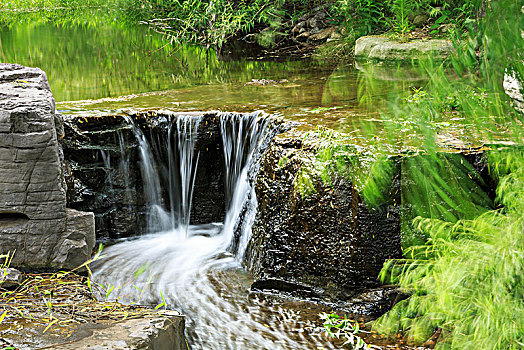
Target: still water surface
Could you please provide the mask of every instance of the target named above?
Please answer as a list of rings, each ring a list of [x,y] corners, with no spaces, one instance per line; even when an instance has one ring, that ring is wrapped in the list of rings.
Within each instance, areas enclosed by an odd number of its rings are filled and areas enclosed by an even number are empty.
[[[241,57],[229,52],[216,53],[216,50],[190,46],[174,46],[163,36],[142,25],[131,25],[114,21],[87,25],[76,25],[69,23],[24,23],[0,27],[0,61],[39,67],[46,72],[59,109],[63,114],[89,112],[111,112],[127,108],[167,108],[181,111],[198,110],[250,111],[263,109],[268,112],[280,113],[293,120],[329,126],[340,131],[351,131],[354,127],[353,123],[363,117],[370,117],[382,106],[389,93],[395,90],[406,91],[420,83],[420,75],[403,73],[399,78],[396,68],[378,67],[373,74],[364,76],[365,67],[358,68],[351,62],[339,65],[314,59],[278,62],[261,60],[256,57]],[[374,102],[363,107],[359,104],[359,88],[361,93],[367,89]]]

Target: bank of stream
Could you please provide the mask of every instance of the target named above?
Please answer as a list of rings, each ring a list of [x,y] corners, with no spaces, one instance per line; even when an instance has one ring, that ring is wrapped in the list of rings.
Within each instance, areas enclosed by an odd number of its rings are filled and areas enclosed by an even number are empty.
[[[131,303],[177,309],[187,316],[186,333],[190,347],[196,349],[334,349],[342,346],[326,336],[317,316],[320,311],[329,312],[336,304],[253,292],[250,288],[255,278],[242,266],[256,212],[255,182],[261,157],[277,134],[292,128],[304,131],[320,126],[347,133],[373,122],[380,128],[376,115],[384,106],[391,91],[409,94],[425,80],[424,76],[400,74],[396,68],[381,67],[373,82],[372,103],[363,106],[359,100],[359,82],[368,68],[351,62],[338,66],[312,60],[275,62],[218,56],[214,51],[195,47],[172,47],[158,34],[143,26],[125,28],[112,24],[90,27],[42,24],[0,29],[0,61],[40,67],[46,72],[57,103],[57,109],[64,117],[82,125],[82,118],[113,115],[124,119],[126,139],[105,149],[93,149],[91,163],[99,170],[105,167],[101,181],[105,184],[123,183],[122,204],[127,205],[126,193],[132,190],[125,177],[131,161],[139,166],[142,193],[133,194],[142,198],[144,208],[134,214],[143,217],[143,225],[138,225],[134,237],[97,237],[111,243],[104,251],[105,258],[93,264],[94,279],[112,292],[103,297]],[[224,192],[214,205],[222,207],[205,221],[194,224],[190,213],[198,211],[202,217],[202,198],[194,198],[195,178],[204,156],[195,147],[200,138],[199,129],[208,124],[197,111],[236,111],[244,114],[219,114],[221,144],[217,157],[223,157],[224,167],[221,180],[208,174],[216,183],[208,188],[208,194],[223,186]],[[169,111],[165,115],[181,112],[172,118],[159,119],[163,132],[152,134],[127,112],[135,110]],[[126,149],[138,149],[137,158],[126,158]],[[119,170],[119,177],[112,177],[112,167]],[[270,118],[257,109],[276,115]],[[114,154],[121,154],[117,163]]]

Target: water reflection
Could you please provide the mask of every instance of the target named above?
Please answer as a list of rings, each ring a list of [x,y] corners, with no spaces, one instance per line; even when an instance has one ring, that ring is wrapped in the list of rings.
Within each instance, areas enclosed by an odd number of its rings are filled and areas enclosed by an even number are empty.
[[[223,62],[219,60],[214,50],[188,46],[172,46],[166,38],[142,25],[133,25],[117,22],[101,23],[95,26],[66,24],[49,22],[40,24],[26,23],[0,29],[0,61],[39,67],[46,71],[53,92],[57,101],[92,99],[163,90],[206,84],[226,84],[237,81],[247,81],[264,78],[282,79],[295,74],[304,74],[315,63],[301,62],[282,63],[270,62],[257,62],[240,60]]]

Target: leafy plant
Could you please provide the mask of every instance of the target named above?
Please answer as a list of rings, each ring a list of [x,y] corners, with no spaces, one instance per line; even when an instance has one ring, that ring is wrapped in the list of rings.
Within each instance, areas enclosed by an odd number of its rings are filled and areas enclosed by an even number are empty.
[[[413,10],[413,4],[414,0],[393,0],[390,5],[390,8],[393,15],[390,21],[392,29],[404,39],[406,35],[412,28],[411,21],[410,23],[409,15]]]
[[[342,318],[338,315],[334,313],[322,313],[318,316],[324,321],[323,325],[327,334],[337,339],[341,338],[345,339],[344,345],[349,345],[353,347],[351,348],[357,350],[364,349],[380,349],[380,347],[368,344],[360,337],[358,336],[359,330],[359,323],[348,319],[346,315]]]
[[[384,28],[384,2],[381,0],[338,0],[337,5],[338,12],[341,21],[345,23],[348,32],[355,32],[358,36],[370,34],[379,31]]]
[[[396,136],[406,121],[410,121],[417,132],[425,138],[425,158],[412,158],[406,178],[411,178],[412,182],[403,200],[404,205],[416,206],[424,201],[428,204],[414,211],[406,222],[421,234],[418,240],[412,240],[404,245],[404,259],[388,261],[381,274],[382,280],[399,284],[412,297],[395,305],[393,309],[376,322],[375,328],[392,336],[401,333],[420,343],[425,342],[438,328],[443,330],[436,347],[443,349],[519,349],[524,346],[524,320],[521,316],[524,312],[524,281],[521,274],[524,269],[524,190],[523,114],[514,108],[511,100],[502,88],[503,76],[515,71],[514,77],[523,77],[524,67],[521,53],[524,49],[520,29],[524,23],[524,16],[515,16],[521,9],[522,4],[513,0],[490,2],[486,16],[470,34],[468,40],[455,43],[457,52],[448,68],[431,61],[422,64],[430,79],[424,89],[424,96],[417,92],[406,100],[398,98],[392,102],[389,116],[395,123],[390,123],[391,139],[397,140]],[[443,159],[437,142],[440,129],[434,126],[451,120],[450,116],[462,122],[455,137],[467,141],[477,137],[486,143],[492,143],[490,149],[484,148],[491,174],[498,182],[496,190],[496,206],[488,205],[491,200],[481,191],[484,186],[461,156],[447,156]],[[501,141],[514,145],[507,147],[500,145]],[[403,235],[409,234],[404,228]]]

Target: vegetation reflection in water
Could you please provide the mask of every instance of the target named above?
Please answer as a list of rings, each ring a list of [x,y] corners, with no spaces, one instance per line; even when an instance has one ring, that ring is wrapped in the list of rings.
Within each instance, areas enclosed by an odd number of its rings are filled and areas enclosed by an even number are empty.
[[[268,62],[245,62],[240,61],[220,62],[214,51],[196,47],[186,46],[173,47],[158,34],[143,26],[120,25],[116,22],[95,27],[77,26],[68,26],[60,24],[43,24],[35,25],[27,24],[11,28],[5,28],[0,31],[0,61],[40,67],[47,73],[54,95],[58,101],[103,98],[145,92],[171,89],[194,85],[217,83],[228,83],[232,81],[249,81],[253,78],[269,77],[282,79],[308,64],[304,63],[280,64]]]
[[[60,18],[55,11],[49,14],[47,20],[22,21],[16,25],[9,23],[0,28],[0,61],[40,67],[46,72],[59,109],[65,114],[81,111],[114,111],[122,108],[155,107],[183,110],[206,110],[213,109],[251,111],[260,109],[282,113],[295,120],[331,126],[341,131],[353,130],[352,123],[355,115],[363,114],[359,106],[358,91],[359,71],[351,64],[338,66],[315,60],[278,62],[251,60],[226,52],[219,54],[213,49],[182,45],[173,46],[165,37],[143,26],[115,19],[103,21],[98,18],[100,11],[88,12],[92,22],[74,21],[72,13]],[[380,72],[372,72],[377,78],[375,83],[383,88],[375,92],[375,107],[379,107],[389,91],[407,91],[419,85],[424,76],[406,80],[396,76],[397,69],[382,68]],[[253,79],[264,84],[250,84]],[[64,104],[60,101],[83,101]],[[133,95],[132,98],[120,98],[124,95]],[[368,68],[358,66],[362,71]]]

